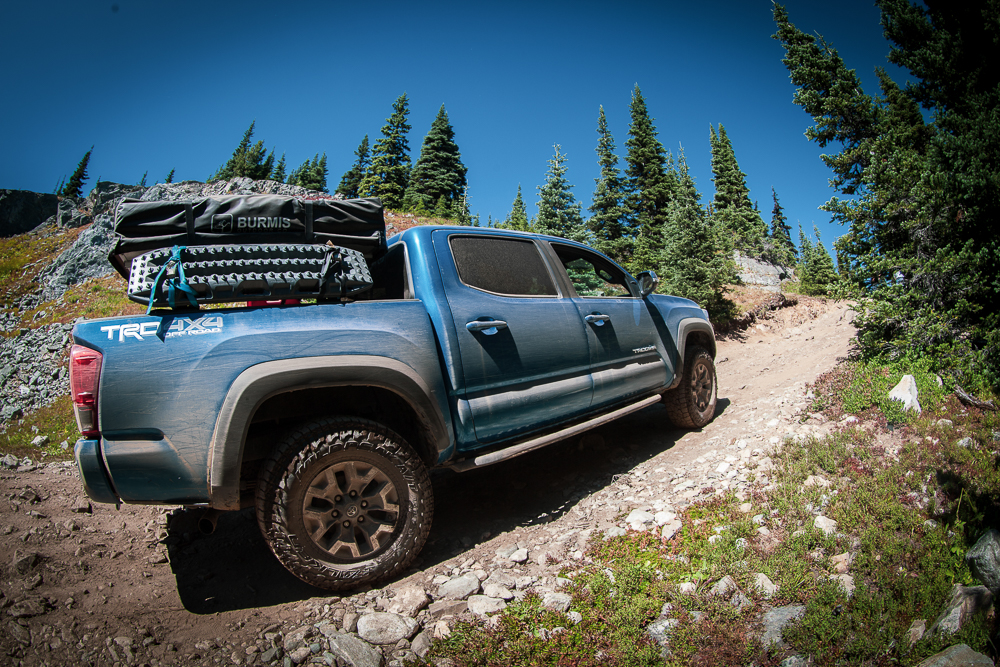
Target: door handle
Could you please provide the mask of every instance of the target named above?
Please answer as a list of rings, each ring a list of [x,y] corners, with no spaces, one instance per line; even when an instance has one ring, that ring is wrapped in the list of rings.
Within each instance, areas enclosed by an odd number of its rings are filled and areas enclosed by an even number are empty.
[[[500,320],[477,320],[466,323],[467,330],[471,332],[481,332],[485,335],[493,335],[497,333],[499,329],[504,329],[508,327],[507,322]]]
[[[592,314],[585,317],[585,321],[589,323],[594,324],[597,326],[603,326],[604,322],[609,321],[611,319],[610,315],[602,314]]]

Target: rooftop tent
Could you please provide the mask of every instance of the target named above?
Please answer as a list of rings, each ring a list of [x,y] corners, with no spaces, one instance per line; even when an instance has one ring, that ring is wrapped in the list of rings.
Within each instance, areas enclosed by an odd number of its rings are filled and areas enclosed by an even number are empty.
[[[123,277],[128,278],[133,258],[152,250],[176,246],[306,244],[332,244],[360,252],[369,261],[382,255],[386,249],[385,225],[382,205],[379,199],[304,199],[281,195],[232,195],[181,201],[151,201],[124,200],[116,210],[115,230],[119,238],[109,257],[110,262]]]

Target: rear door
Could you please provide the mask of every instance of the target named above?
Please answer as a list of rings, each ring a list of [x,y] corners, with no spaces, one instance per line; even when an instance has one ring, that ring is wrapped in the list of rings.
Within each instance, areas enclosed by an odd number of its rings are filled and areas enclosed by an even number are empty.
[[[590,347],[579,309],[555,278],[551,259],[535,239],[440,230],[433,233],[434,249],[441,269],[443,283],[458,335],[465,385],[461,390],[472,414],[477,441],[486,444],[574,418],[590,409],[593,392],[590,376]]]
[[[591,362],[591,372],[594,385],[593,407],[603,407],[637,395],[646,394],[666,386],[670,373],[664,361],[662,346],[655,326],[644,299],[639,296],[637,285],[622,269],[599,254],[574,245],[552,242],[551,247],[567,275],[575,293],[573,301],[586,328]]]

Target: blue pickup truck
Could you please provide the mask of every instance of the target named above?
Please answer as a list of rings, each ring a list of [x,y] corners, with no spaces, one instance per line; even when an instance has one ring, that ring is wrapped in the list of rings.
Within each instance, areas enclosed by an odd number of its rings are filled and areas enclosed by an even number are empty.
[[[550,236],[482,228],[425,226],[394,236],[370,267],[373,288],[361,298],[349,301],[153,311],[148,315],[81,321],[73,330],[71,390],[81,434],[74,451],[87,494],[97,502],[192,505],[223,511],[254,507],[265,539],[281,563],[305,582],[332,590],[351,588],[399,574],[417,556],[429,532],[434,504],[428,468],[443,466],[464,471],[494,463],[574,435],[661,401],[676,426],[699,429],[712,419],[716,408],[715,339],[707,314],[690,300],[655,294],[656,274],[644,271],[637,278],[585,245]]]

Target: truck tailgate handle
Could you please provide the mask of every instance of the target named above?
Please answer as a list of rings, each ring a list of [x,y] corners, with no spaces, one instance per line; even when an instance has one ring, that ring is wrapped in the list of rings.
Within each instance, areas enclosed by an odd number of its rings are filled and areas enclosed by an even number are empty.
[[[493,335],[497,333],[499,329],[507,328],[507,322],[502,320],[477,320],[466,323],[466,328],[471,332],[481,332],[485,335]]]
[[[585,321],[589,323],[595,324],[597,326],[603,326],[604,322],[611,319],[610,315],[602,314],[590,314],[585,317]]]

